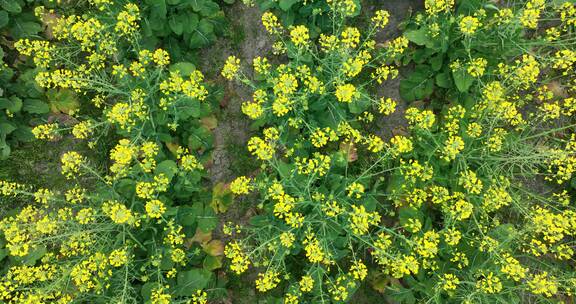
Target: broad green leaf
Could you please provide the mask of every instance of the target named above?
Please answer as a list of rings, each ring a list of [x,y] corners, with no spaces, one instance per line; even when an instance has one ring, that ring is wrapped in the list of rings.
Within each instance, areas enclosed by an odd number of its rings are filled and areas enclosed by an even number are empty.
[[[178,71],[182,77],[187,77],[191,75],[193,71],[197,70],[196,69],[195,65],[189,62],[177,62],[179,63],[172,64],[169,68],[170,72]]]
[[[452,80],[449,73],[445,72],[444,73],[440,73],[436,75],[435,79],[436,81],[436,85],[442,88],[450,88],[452,85]]]
[[[7,122],[2,122],[4,123],[0,123],[0,135],[4,135],[9,134],[16,130],[18,128],[12,124]]]
[[[458,91],[463,92],[467,92],[470,87],[473,83],[475,79],[470,74],[469,75],[465,69],[459,69],[457,70],[452,72],[452,75]]]
[[[50,108],[48,104],[40,100],[36,99],[25,99],[23,107],[23,111],[33,114],[44,114],[49,112]]]
[[[9,22],[10,19],[8,13],[5,11],[0,11],[0,28],[2,28],[6,26]]]
[[[176,163],[172,160],[165,160],[160,163],[156,166],[155,173],[156,175],[160,174],[164,174],[170,181],[172,179],[174,175],[178,172],[178,167]]]
[[[224,183],[220,182],[213,187],[213,191],[212,199],[210,205],[216,213],[222,213],[227,211],[228,207],[232,204],[233,200],[233,196],[230,190]]]
[[[26,22],[18,22],[13,26],[11,28],[11,35],[16,38],[21,39],[19,38],[24,38],[32,36],[42,31],[42,27],[39,23],[30,21]]]
[[[434,79],[430,73],[430,71],[423,68],[421,69],[417,69],[414,73],[410,74],[408,78],[401,80],[400,85],[400,93],[401,97],[407,101],[411,101],[420,100],[429,97],[433,93],[434,87]]]
[[[66,89],[62,89],[60,90],[53,90],[49,91],[47,95],[52,111],[56,113],[60,112],[70,114],[80,108],[80,104],[74,91]]]
[[[185,296],[190,295],[192,291],[204,289],[206,287],[207,287],[212,278],[212,272],[202,269],[191,269],[193,270],[179,272],[177,276],[177,281],[176,294],[181,296]]]
[[[187,17],[186,15],[182,15],[178,14],[180,15],[172,15],[169,20],[168,23],[172,31],[177,35],[181,35],[183,32],[184,27],[186,19],[187,21]]]
[[[0,110],[7,110],[13,113],[19,113],[22,108],[23,103],[21,99],[15,96],[13,96],[9,98],[0,98]]]
[[[365,98],[357,98],[348,104],[348,107],[351,113],[358,114],[362,113],[370,107],[370,101]]]
[[[200,216],[197,218],[198,228],[206,232],[214,230],[217,227],[218,223],[218,219],[214,213],[206,212],[203,214],[205,215]],[[211,210],[211,209],[206,208],[205,211]]]
[[[11,13],[17,14],[22,12],[22,9],[18,1],[14,0],[0,0],[0,7],[1,7],[5,10]]]
[[[217,13],[220,9],[219,5],[215,2],[211,0],[204,0],[203,3],[202,7],[200,9],[200,14],[203,16],[211,16]]]
[[[3,137],[5,136],[4,134],[4,136],[0,136],[0,160],[4,160],[8,158],[11,152],[11,148],[10,147],[5,141]]]
[[[212,271],[221,268],[223,264],[222,263],[222,257],[220,256],[213,256],[207,255],[203,261],[203,268],[207,271]]]
[[[299,1],[297,0],[279,0],[278,4],[279,4],[280,9],[284,10],[282,11],[286,11],[290,10],[291,7]]]
[[[211,241],[204,245],[202,245],[203,250],[209,255],[212,256],[222,256],[224,251],[224,245],[222,241],[220,240],[211,240]]]
[[[414,30],[410,30],[405,32],[404,35],[408,40],[416,44],[421,46],[427,44],[429,40],[428,36],[428,32],[427,28],[423,27],[419,28],[421,29]]]
[[[198,208],[195,208],[195,206],[200,204],[196,204],[191,207],[189,206],[180,206],[178,209],[177,219],[178,223],[184,226],[191,226],[195,224],[196,224],[197,218],[202,212],[202,210]]]

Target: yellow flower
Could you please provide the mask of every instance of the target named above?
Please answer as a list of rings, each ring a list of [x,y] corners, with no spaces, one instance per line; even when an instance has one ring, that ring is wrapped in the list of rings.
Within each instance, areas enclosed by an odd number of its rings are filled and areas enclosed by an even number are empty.
[[[306,239],[303,242],[304,247],[305,245],[306,256],[311,263],[320,263],[324,261],[325,259],[325,254],[322,248],[321,248],[319,240],[311,233],[310,233],[306,235]]]
[[[360,260],[356,261],[354,261],[350,268],[350,272],[353,278],[360,281],[363,281],[366,277],[368,273],[368,270],[365,264]]]
[[[287,248],[292,248],[295,240],[295,237],[293,233],[289,232],[283,232],[280,236],[280,241],[281,245]]]
[[[337,98],[338,101],[348,103],[352,102],[359,94],[356,90],[355,86],[351,84],[344,84],[336,87],[336,91],[335,94]]]
[[[303,25],[299,25],[295,27],[290,31],[291,40],[297,47],[304,46],[308,43],[309,37],[309,31],[307,27]]]
[[[519,261],[507,253],[502,255],[503,260],[499,263],[501,264],[501,268],[502,273],[506,274],[507,278],[512,279],[517,282],[518,282],[524,279],[528,270],[521,265]]]
[[[123,249],[119,249],[112,251],[109,255],[109,264],[115,267],[120,267],[126,264],[127,260],[128,260],[128,256],[127,252]]]
[[[269,12],[265,12],[262,16],[262,23],[267,31],[271,34],[276,34],[281,32],[282,31],[282,27],[278,20],[278,19],[273,13]]]
[[[224,66],[221,72],[221,75],[225,78],[229,80],[232,80],[236,75],[239,70],[240,66],[240,60],[234,56],[229,56],[226,61]]]
[[[354,182],[351,184],[346,188],[348,193],[347,194],[348,197],[354,197],[357,199],[361,198],[365,190],[364,186],[362,184],[355,182]]]
[[[252,191],[253,187],[250,185],[251,179],[244,176],[240,176],[235,179],[230,185],[230,189],[232,193],[240,195],[243,194],[247,194],[251,191]]]
[[[258,279],[256,279],[255,283],[256,285],[256,289],[261,292],[265,292],[274,288],[280,283],[279,272],[269,270],[264,273],[259,273],[258,275]]]
[[[483,185],[482,181],[478,179],[476,173],[470,170],[466,170],[460,173],[460,177],[458,181],[458,184],[463,186],[470,194],[479,194],[481,193],[483,189]]]
[[[442,151],[442,159],[446,160],[447,161],[451,161],[455,159],[458,154],[463,150],[465,146],[464,142],[461,137],[457,136],[451,136],[445,141],[444,145],[445,145]]]
[[[55,138],[56,132],[58,125],[55,123],[51,123],[49,124],[39,125],[32,129],[32,132],[37,139],[42,139],[51,140]]]
[[[129,3],[124,6],[124,10],[119,13],[117,17],[117,22],[115,26],[115,31],[119,33],[119,34],[123,36],[127,36],[136,33],[138,29],[138,25],[137,22],[140,18],[138,5],[131,3]]]
[[[435,15],[439,13],[445,13],[451,10],[454,6],[454,0],[425,0],[424,5],[425,3],[425,7],[427,14],[431,15]]]
[[[248,142],[248,150],[259,159],[262,160],[268,160],[272,158],[275,152],[273,146],[267,142],[258,137],[252,137]]]
[[[471,16],[467,16],[461,19],[459,24],[460,30],[463,34],[469,36],[474,34],[480,26],[481,25],[479,19],[475,17]]]
[[[69,179],[75,177],[79,173],[80,167],[83,161],[83,157],[78,153],[74,151],[70,151],[63,154],[61,159],[62,165],[61,169],[64,176]]]
[[[488,272],[487,274],[483,274],[481,278],[476,282],[476,288],[485,293],[492,294],[499,293],[502,289],[502,284],[500,279],[492,272]]]
[[[131,210],[126,207],[125,205],[115,201],[105,202],[102,206],[102,210],[104,214],[108,215],[113,222],[117,224],[126,224],[133,225],[136,223],[136,219],[133,214]]]
[[[392,152],[395,156],[396,155],[407,153],[412,151],[413,149],[413,145],[412,141],[408,138],[400,135],[395,135],[390,141],[390,142],[392,146]]]
[[[168,52],[162,49],[158,49],[156,50],[155,50],[152,56],[153,61],[159,66],[162,67],[168,65],[170,62],[170,56]]]
[[[237,274],[240,274],[247,270],[250,263],[247,255],[243,251],[240,245],[237,241],[232,241],[226,245],[224,250],[224,254],[227,258],[231,259],[230,269]]]
[[[370,19],[376,28],[383,28],[388,24],[390,15],[388,11],[383,10],[380,10],[376,11],[374,16]]]
[[[444,274],[440,277],[440,281],[441,287],[443,290],[448,292],[453,291],[456,289],[458,284],[460,284],[460,280],[453,274],[446,274],[448,273]]]
[[[488,63],[486,59],[482,58],[474,58],[470,63],[467,69],[468,74],[469,74],[474,77],[480,77],[484,74],[487,63]]]
[[[54,198],[54,193],[51,191],[47,189],[41,188],[34,193],[34,200],[39,203],[46,204],[51,200]]]
[[[435,116],[433,112],[429,110],[420,110],[416,108],[410,108],[405,111],[405,116],[409,123],[411,127],[414,127],[424,129],[430,129],[433,125],[435,121]]]
[[[353,210],[350,214],[350,227],[353,233],[357,235],[363,235],[369,232],[370,225],[377,226],[379,223],[381,218],[377,211],[371,212],[366,212],[364,205],[357,206],[352,204],[352,210]]]
[[[341,33],[341,37],[340,40],[345,47],[350,48],[354,48],[359,44],[360,40],[360,32],[357,28],[353,27],[348,27],[344,29],[345,30]]]
[[[159,218],[163,215],[166,210],[164,203],[159,200],[151,200],[146,203],[145,208],[147,215],[151,218]]]
[[[311,276],[307,275],[303,276],[299,282],[300,290],[303,292],[309,292],[313,289],[314,285],[314,280]]]
[[[86,120],[81,122],[77,124],[73,127],[72,132],[73,136],[78,139],[85,139],[91,134],[91,130],[93,126],[91,121]]]
[[[206,304],[207,302],[207,294],[206,292],[201,290],[197,290],[196,292],[192,294],[192,300],[191,298],[192,303],[190,304]]]

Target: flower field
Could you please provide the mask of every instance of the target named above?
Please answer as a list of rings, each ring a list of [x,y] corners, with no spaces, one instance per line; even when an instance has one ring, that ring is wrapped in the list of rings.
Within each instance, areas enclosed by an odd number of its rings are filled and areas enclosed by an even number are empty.
[[[576,291],[576,2],[567,0],[0,0],[0,303],[222,303],[296,304],[301,303],[575,303]]]

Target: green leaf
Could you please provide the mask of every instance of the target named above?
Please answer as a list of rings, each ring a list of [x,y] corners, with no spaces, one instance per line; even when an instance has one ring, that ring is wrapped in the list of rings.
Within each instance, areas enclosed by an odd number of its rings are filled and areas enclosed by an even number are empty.
[[[164,174],[170,181],[178,171],[177,163],[172,160],[165,160],[160,163],[156,166],[155,173],[156,175],[160,174]]]
[[[370,101],[364,98],[358,98],[348,104],[348,107],[351,113],[358,114],[359,114],[363,112],[370,107]]]
[[[184,29],[184,25],[187,19],[186,15],[177,14],[179,15],[172,15],[169,20],[168,23],[171,29],[176,35],[180,35],[182,34]]]
[[[0,11],[0,28],[2,28],[6,26],[9,22],[10,19],[8,13],[5,11]]]
[[[0,110],[7,110],[13,113],[19,113],[22,108],[23,103],[21,99],[15,96],[13,96],[9,98],[0,98]]]
[[[12,124],[7,122],[2,122],[4,123],[0,123],[0,134],[2,134],[6,135],[11,133],[17,129],[17,127]]]
[[[177,219],[178,223],[184,226],[191,226],[195,224],[198,216],[202,213],[202,210],[196,207],[201,204],[196,204],[191,207],[189,206],[181,206],[178,208]]]
[[[23,111],[33,114],[44,114],[49,112],[50,108],[48,104],[40,100],[36,99],[25,99],[23,107]]]
[[[4,136],[0,136],[0,160],[6,160],[9,156],[11,152],[11,149],[9,145],[7,145],[3,137]]]
[[[18,38],[24,38],[32,36],[42,31],[42,27],[39,23],[31,21],[27,21],[29,22],[18,22],[15,26],[11,27],[11,33],[13,37]]]
[[[444,73],[440,73],[436,75],[435,79],[436,81],[436,85],[442,88],[450,88],[452,85],[452,80],[449,73],[445,72]]]
[[[299,1],[297,0],[280,0],[278,4],[279,4],[280,9],[281,9],[284,11],[289,11],[292,6]]]
[[[205,232],[208,232],[213,230],[217,227],[218,223],[218,219],[210,208],[205,208],[204,213],[203,215],[197,218],[198,228]]]
[[[150,299],[152,295],[153,290],[160,286],[158,282],[148,282],[144,284],[141,289],[140,292],[144,300],[146,301]]]
[[[434,87],[434,79],[430,73],[431,71],[426,66],[417,67],[417,68],[408,78],[401,80],[400,85],[400,93],[401,97],[407,101],[411,101],[420,100],[429,97],[433,93]]]
[[[184,27],[184,32],[189,34],[194,32],[197,28],[199,23],[199,18],[198,14],[195,13],[190,11],[186,11],[187,21]]]
[[[200,10],[200,14],[203,16],[211,16],[217,13],[220,9],[219,5],[215,2],[210,0],[204,0],[203,3],[203,4]]]
[[[222,267],[222,258],[221,256],[215,257],[217,256],[213,256],[207,255],[209,256],[206,256],[203,262],[203,268],[207,271],[212,271],[218,269]]]
[[[52,90],[47,93],[48,100],[50,104],[51,108],[53,112],[60,112],[68,114],[77,110],[81,106],[74,91],[66,89],[62,89],[60,90]]]
[[[172,64],[169,69],[170,72],[178,71],[182,77],[186,77],[191,76],[192,72],[196,70],[195,65],[189,62],[177,62],[179,63]]]
[[[427,28],[423,27],[420,28],[416,30],[410,30],[405,32],[404,35],[408,40],[418,45],[422,46],[428,43],[429,41]]]
[[[457,70],[452,72],[452,75],[458,91],[463,92],[467,92],[470,87],[473,83],[475,79],[470,74],[469,75],[465,69],[459,69]]]
[[[188,140],[188,145],[191,150],[197,150],[201,148],[209,149],[212,145],[213,140],[212,136],[212,132],[207,128],[202,126],[197,128],[193,130],[192,134],[189,135]]]
[[[177,281],[176,294],[180,296],[184,296],[191,295],[192,291],[204,289],[212,279],[212,272],[204,269],[191,269],[193,270],[179,272],[177,276]]]
[[[221,182],[216,184],[213,188],[212,199],[210,205],[216,213],[223,213],[227,211],[228,207],[232,204],[233,200],[233,196],[229,188],[225,187],[224,183]]]
[[[0,0],[0,7],[9,12],[12,13],[16,14],[21,13],[22,9],[18,1],[14,0]]]

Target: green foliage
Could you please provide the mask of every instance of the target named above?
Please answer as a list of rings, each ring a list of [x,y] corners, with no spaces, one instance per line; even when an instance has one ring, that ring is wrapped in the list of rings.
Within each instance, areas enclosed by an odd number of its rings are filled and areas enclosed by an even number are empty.
[[[0,42],[0,159],[5,159],[10,155],[12,148],[19,142],[28,142],[33,138],[29,124],[30,119],[49,112],[41,90],[36,86],[30,66],[20,61],[10,45],[16,40],[34,36],[42,31],[42,26],[32,11],[33,6],[23,1],[2,0],[0,4],[0,32],[4,33],[3,38]]]
[[[197,60],[193,51],[206,46],[212,43],[219,36],[227,35],[227,31],[228,25],[220,4],[214,0],[145,0],[143,8],[143,17],[145,21],[143,24],[143,33],[147,47],[159,45],[167,49],[174,58],[178,60],[184,59],[191,60]]]

